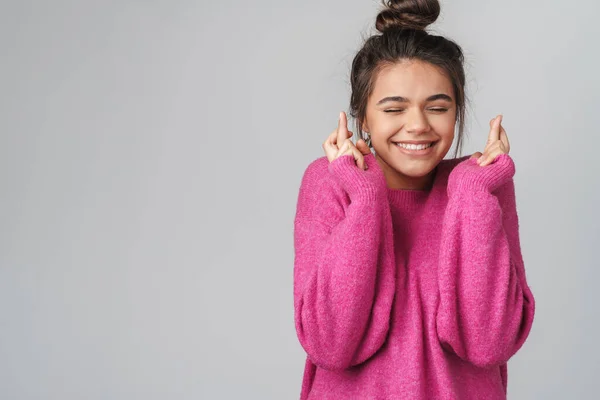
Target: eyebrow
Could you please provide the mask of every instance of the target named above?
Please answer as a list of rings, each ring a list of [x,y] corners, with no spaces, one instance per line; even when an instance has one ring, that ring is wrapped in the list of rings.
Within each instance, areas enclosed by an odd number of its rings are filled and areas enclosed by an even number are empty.
[[[400,103],[409,102],[410,101],[406,98],[401,96],[389,96],[391,97],[386,97],[378,101],[377,104],[378,105],[388,102],[402,102]],[[445,94],[439,93],[441,94],[436,94],[431,96],[426,99],[426,101],[445,100],[451,102],[453,101],[451,97]]]

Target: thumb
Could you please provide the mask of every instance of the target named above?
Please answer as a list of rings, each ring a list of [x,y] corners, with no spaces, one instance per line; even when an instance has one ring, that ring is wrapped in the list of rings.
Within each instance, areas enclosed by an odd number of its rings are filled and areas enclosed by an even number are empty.
[[[492,143],[496,141],[500,140],[500,131],[502,119],[502,115],[499,115],[491,121],[490,122],[490,130],[487,143]]]
[[[370,154],[371,152],[368,146],[364,140],[363,139],[359,139],[357,142],[355,147],[364,155]]]
[[[478,158],[482,156],[482,153],[480,152],[476,152],[469,158],[473,159],[474,158]]]

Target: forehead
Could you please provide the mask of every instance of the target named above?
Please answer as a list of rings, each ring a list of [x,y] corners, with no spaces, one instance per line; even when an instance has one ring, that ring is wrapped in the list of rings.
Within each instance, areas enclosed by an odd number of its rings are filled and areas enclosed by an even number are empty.
[[[426,62],[415,60],[404,60],[400,62],[382,67],[376,78],[372,94],[372,98],[377,101],[378,99],[389,96],[402,96],[415,101],[424,99],[434,94],[443,93],[452,97],[452,83],[448,77],[441,68]]]

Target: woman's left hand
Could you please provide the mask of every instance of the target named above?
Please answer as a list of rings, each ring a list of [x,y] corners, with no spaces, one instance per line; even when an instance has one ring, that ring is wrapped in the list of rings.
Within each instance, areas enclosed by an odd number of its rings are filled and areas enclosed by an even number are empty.
[[[506,132],[501,125],[502,115],[499,115],[490,121],[490,131],[487,143],[483,153],[479,152],[474,153],[470,158],[477,158],[477,163],[481,166],[485,166],[492,163],[499,154],[508,154],[510,150],[510,146]]]

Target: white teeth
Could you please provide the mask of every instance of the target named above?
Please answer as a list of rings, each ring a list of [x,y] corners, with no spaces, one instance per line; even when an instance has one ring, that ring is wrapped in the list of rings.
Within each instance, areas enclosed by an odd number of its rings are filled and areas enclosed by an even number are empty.
[[[399,146],[409,150],[423,150],[428,148],[432,146],[433,145],[433,141],[432,143],[424,144],[413,144],[395,143]]]

